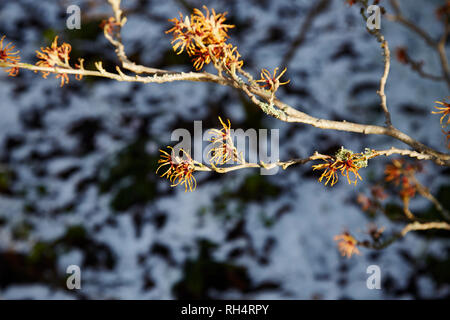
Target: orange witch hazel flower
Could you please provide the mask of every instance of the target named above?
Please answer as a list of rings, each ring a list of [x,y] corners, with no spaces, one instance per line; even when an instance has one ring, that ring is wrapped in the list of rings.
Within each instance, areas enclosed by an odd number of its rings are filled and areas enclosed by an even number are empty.
[[[420,168],[411,164],[405,165],[405,161],[402,159],[394,159],[391,164],[386,165],[385,172],[386,177],[384,178],[388,182],[393,182],[397,185],[401,184],[400,197],[404,200],[408,200],[414,197],[416,192],[416,185],[411,179],[414,175]]]
[[[346,176],[349,184],[357,184],[358,179],[362,180],[362,177],[358,174],[359,169],[367,167],[369,159],[374,156],[372,150],[368,149],[363,153],[355,153],[342,147],[341,148],[334,157],[329,156],[323,164],[313,165],[313,170],[324,170],[319,180],[320,183],[324,179],[326,179],[325,186],[331,181],[331,186],[334,186],[338,181],[338,173],[340,172],[342,176]],[[353,182],[350,178],[350,173],[352,173],[354,177]]]
[[[168,149],[170,149],[170,153],[160,149],[161,155],[159,161],[158,159],[159,166],[156,171],[157,174],[162,167],[167,166],[169,167],[166,170],[160,177],[165,177],[172,183],[171,186],[172,187],[179,185],[185,185],[185,191],[191,191],[195,190],[196,186],[196,180],[193,174],[195,170],[194,162],[190,155],[182,149],[179,149],[183,156],[181,157],[174,155],[174,151],[172,147],[169,146]]]
[[[70,57],[69,56],[71,49],[70,44],[64,43],[60,46],[57,45],[58,37],[57,35],[52,43],[51,47],[41,48],[41,52],[36,50],[36,55],[41,60],[37,62],[36,65],[42,67],[58,67],[71,69],[69,62]],[[58,73],[55,77],[61,79],[61,88],[65,83],[69,83],[69,79],[67,73]],[[48,78],[46,77],[51,73],[46,71],[42,71],[43,78]]]
[[[401,175],[403,174],[403,170],[404,160],[400,159],[394,159],[391,164],[387,164],[385,170],[385,176],[386,174],[385,181],[388,182],[393,182],[397,185],[399,184]]]
[[[440,118],[440,122],[442,126],[446,117],[448,117],[447,121],[445,125],[446,126],[450,124],[450,103],[447,103],[443,101],[435,101],[436,104],[442,105],[442,107],[436,106],[434,107],[439,111],[432,111],[433,114],[442,114],[442,117]]]
[[[322,182],[323,179],[326,178],[325,186],[326,185],[330,182],[331,179],[331,186],[333,186],[337,183],[338,179],[338,169],[336,164],[332,157],[328,158],[325,163],[313,166],[313,170],[325,170],[319,179],[319,182]]]
[[[212,61],[219,61],[224,63],[229,67],[234,64],[238,68],[242,67],[243,62],[239,60],[240,56],[236,48],[226,42],[229,37],[227,33],[229,29],[234,27],[234,25],[225,24],[226,19],[225,17],[226,13],[216,13],[214,9],[210,10],[205,6],[203,6],[205,13],[198,9],[194,9],[190,17],[184,17],[180,12],[180,19],[175,18],[168,20],[175,25],[165,33],[173,33],[173,39],[172,41],[173,49],[177,54],[181,54],[185,49],[190,57],[193,57],[193,63],[196,70],[199,70]]]
[[[10,43],[4,44],[3,42],[6,36],[3,36],[0,40],[0,62],[3,62],[13,64],[17,64],[20,60],[20,56],[18,56],[19,52],[18,50],[14,51],[15,47],[15,46]],[[11,68],[4,70],[11,76],[15,76],[19,73],[19,68],[17,67],[9,67]]]
[[[262,82],[262,87],[267,89],[270,91],[276,91],[280,85],[284,85],[290,82],[290,80],[289,80],[285,82],[280,82],[280,78],[283,76],[287,69],[286,67],[278,76],[276,75],[279,68],[278,67],[274,69],[273,76],[272,76],[268,70],[264,69],[262,69],[261,74],[261,79],[256,81],[257,82]]]
[[[212,156],[209,162],[223,165],[230,161],[239,161],[238,153],[236,148],[234,145],[233,140],[231,136],[231,124],[229,118],[226,125],[219,116],[219,120],[223,126],[222,129],[212,129],[208,132],[213,135],[209,141],[212,142],[212,147],[208,154]]]
[[[358,242],[349,232],[345,232],[342,234],[338,235],[334,237],[334,240],[337,241],[338,250],[339,250],[342,256],[347,256],[347,258],[351,258],[353,254],[361,255],[360,254],[360,252],[357,247],[358,243]]]
[[[385,181],[388,182],[394,182],[397,186],[401,181],[402,183],[401,178],[404,176],[409,176],[414,175],[416,171],[420,171],[421,167],[416,165],[410,164],[405,164],[405,161],[402,159],[394,159],[391,163],[386,165],[385,172],[386,178],[385,176]]]

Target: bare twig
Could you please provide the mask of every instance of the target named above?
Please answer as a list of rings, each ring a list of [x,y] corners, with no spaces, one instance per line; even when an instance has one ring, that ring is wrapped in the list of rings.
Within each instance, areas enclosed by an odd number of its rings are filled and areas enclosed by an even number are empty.
[[[445,80],[443,76],[438,76],[428,73],[423,70],[423,62],[421,61],[415,61],[410,57],[408,55],[408,61],[406,62],[407,66],[408,64],[412,70],[418,73],[421,77],[432,80],[433,81],[443,81]]]
[[[287,161],[279,161],[272,163],[246,163],[246,162],[233,165],[226,167],[218,167],[211,165],[207,165],[202,163],[196,162],[196,171],[214,171],[220,173],[225,173],[242,169],[253,168],[257,168],[272,169],[276,167],[281,167],[282,169],[286,169],[292,165],[302,165],[312,161],[319,160],[325,160],[331,157],[327,155],[321,154],[316,151],[312,156],[305,158],[292,159]],[[431,160],[431,156],[424,155],[411,150],[392,148],[388,150],[372,150],[371,154],[373,154],[368,158],[372,159],[379,156],[390,156],[395,154],[400,155],[416,158],[423,160]]]
[[[101,61],[95,63],[97,70],[93,70],[53,67],[44,67],[33,65],[26,63],[21,63],[13,64],[4,62],[0,62],[0,67],[16,67],[33,71],[48,72],[55,74],[66,74],[88,76],[108,78],[119,81],[146,83],[162,83],[178,81],[212,82],[226,85],[226,81],[212,74],[204,72],[178,72],[159,75],[155,74],[151,76],[140,76],[136,75],[132,76],[125,74],[118,69],[119,73],[112,73],[103,69]]]
[[[381,101],[381,106],[385,114],[386,124],[388,127],[392,127],[392,123],[390,114],[388,110],[386,98],[385,89],[386,84],[389,73],[390,67],[390,52],[388,42],[384,39],[383,35],[382,38],[383,40],[381,45],[383,49],[384,55],[384,65],[385,63],[384,71],[383,75],[380,80],[380,88],[377,93],[380,97]]]
[[[298,34],[292,43],[289,49],[283,59],[281,65],[283,67],[287,67],[292,59],[297,49],[302,45],[306,38],[306,36],[310,28],[312,27],[314,19],[318,16],[328,8],[331,0],[322,0],[316,4],[308,13],[304,21],[299,30]]]
[[[419,194],[430,201],[446,220],[450,221],[450,214],[435,197],[430,193],[429,189],[422,185],[414,175],[411,175],[410,178],[414,183]]]
[[[417,222],[412,222],[408,224],[398,233],[393,234],[392,236],[382,241],[370,242],[372,241],[358,241],[358,246],[360,246],[372,249],[380,250],[386,248],[400,239],[406,236],[406,234],[412,231],[435,230],[450,230],[450,224],[443,222],[430,222],[422,223],[415,221]]]
[[[450,230],[450,226],[448,223],[444,222],[432,222],[424,223],[414,222],[405,226],[400,233],[403,238],[407,233],[411,231],[426,230],[438,229],[445,230]]]
[[[411,150],[404,149],[400,149],[393,147],[391,147],[391,148],[387,150],[375,151],[375,153],[378,157],[378,155],[383,155],[387,157],[396,154],[409,157],[418,159],[419,160],[431,160],[434,158],[430,155],[429,155],[421,153]]]
[[[388,128],[393,128],[390,113],[388,109],[386,96],[385,89],[390,69],[390,51],[388,43],[384,36],[379,29],[371,29],[367,28],[368,32],[375,37],[380,44],[383,50],[384,70],[383,74],[380,80],[380,84],[379,89],[377,93],[380,97],[381,101],[380,105],[385,115],[385,123]],[[361,1],[361,3],[366,11],[369,5],[367,1]],[[368,18],[363,10],[361,10],[361,15],[366,22]]]
[[[274,163],[269,163],[267,164],[262,162],[258,163],[243,163],[226,167],[217,167],[213,165],[207,165],[202,163],[196,162],[195,171],[210,171],[208,172],[214,171],[218,173],[226,173],[242,169],[251,168],[263,168],[268,170],[276,167],[280,167],[283,169],[285,169],[292,165],[301,164],[305,164],[308,162],[316,160],[325,159],[329,158],[329,156],[317,153],[316,151],[313,155],[307,158],[299,159],[294,159],[287,161],[278,161]]]
[[[402,199],[403,203],[403,211],[408,219],[413,221],[417,220],[416,219],[415,215],[411,212],[409,207],[410,201],[411,200],[407,197],[405,197]]]
[[[450,68],[445,47],[446,43],[446,41],[450,32],[450,25],[448,21],[446,21],[445,24],[445,29],[441,38],[437,43],[436,45],[440,60],[442,68],[443,76],[445,79],[450,89]]]
[[[442,77],[445,82],[450,89],[450,69],[445,49],[445,45],[450,29],[448,22],[446,22],[443,34],[439,41],[436,40],[425,31],[416,24],[404,17],[401,12],[400,6],[397,0],[390,0],[391,5],[394,11],[395,15],[386,15],[389,20],[400,23],[401,24],[410,30],[415,33],[423,39],[429,47],[433,48],[438,53],[442,70]]]
[[[127,21],[125,17],[122,17],[122,11],[120,7],[121,0],[108,0],[113,10],[116,23],[118,23],[120,28],[115,34],[116,40],[112,35],[108,33],[106,27],[104,30],[104,35],[107,40],[116,48],[115,50],[116,54],[121,62],[123,68],[129,70],[138,74],[144,73],[155,74],[162,74],[173,73],[169,71],[147,67],[142,65],[138,65],[130,61],[127,56],[125,52],[124,46],[121,40],[121,29],[126,22]]]

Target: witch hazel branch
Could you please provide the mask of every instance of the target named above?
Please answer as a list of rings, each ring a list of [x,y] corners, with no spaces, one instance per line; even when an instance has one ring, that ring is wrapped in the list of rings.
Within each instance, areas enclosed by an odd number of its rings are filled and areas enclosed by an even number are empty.
[[[278,99],[277,94],[279,88],[289,83],[285,76],[287,70],[278,68],[272,71],[262,68],[258,79],[245,69],[245,60],[239,52],[237,47],[230,42],[230,34],[235,26],[227,23],[226,13],[219,13],[205,6],[201,9],[194,9],[190,15],[170,19],[171,27],[165,33],[172,36],[172,48],[177,55],[185,54],[192,60],[193,72],[177,72],[137,64],[129,59],[122,41],[121,30],[128,20],[123,14],[120,0],[108,0],[114,14],[100,24],[105,37],[114,48],[119,62],[114,72],[105,70],[101,61],[94,61],[95,69],[86,69],[82,58],[75,63],[70,59],[71,45],[65,42],[59,43],[57,36],[49,46],[36,51],[37,62],[33,63],[22,62],[19,50],[3,35],[0,41],[0,66],[9,76],[14,77],[23,69],[39,73],[45,78],[54,75],[59,81],[61,87],[68,85],[71,77],[80,81],[85,77],[99,77],[121,82],[130,82],[154,84],[178,81],[207,82],[229,87],[239,91],[264,113],[283,122],[307,124],[320,129],[386,136],[407,146],[403,149],[388,146],[385,150],[375,150],[369,147],[355,152],[343,147],[334,154],[329,155],[316,152],[302,159],[278,160],[270,163],[247,161],[230,136],[231,120],[218,118],[221,128],[212,130],[211,147],[207,161],[198,161],[192,157],[189,150],[182,149],[176,150],[171,146],[160,150],[161,155],[156,172],[166,178],[172,187],[181,186],[187,191],[193,192],[197,188],[196,171],[226,173],[233,171],[256,168],[270,169],[276,167],[286,169],[294,165],[302,165],[312,162],[312,170],[321,172],[318,180],[328,186],[335,186],[341,178],[354,186],[364,178],[364,170],[375,158],[396,156],[421,161],[430,161],[439,166],[450,167],[450,154],[425,145],[394,126],[395,120],[391,118],[385,90],[390,71],[391,54],[388,42],[378,28],[368,28],[368,32],[379,42],[384,66],[377,93],[380,98],[380,108],[385,116],[385,126],[317,118]],[[409,209],[409,200],[417,193],[429,199],[438,207],[443,208],[437,199],[407,171],[401,173],[403,190],[399,193],[403,200],[405,216],[409,221],[404,230],[390,239],[398,239],[415,230],[442,229],[449,230],[448,217],[443,213],[443,221],[420,221]],[[442,69],[442,75],[432,76],[434,80],[448,82],[449,68],[445,51],[450,19],[450,2],[437,10],[443,25],[443,33],[440,39],[436,40],[404,17],[397,2],[392,0],[393,15],[389,15],[383,6],[380,11],[391,19],[409,28],[425,40],[438,54]],[[357,247],[382,248],[379,242],[384,233],[376,228],[376,244],[357,240],[348,232],[336,237],[341,252],[349,257],[358,252]],[[450,103],[437,96],[435,108],[429,111],[441,116],[439,123],[446,140],[446,147],[450,149],[450,132],[448,128],[450,121]],[[397,59],[406,64],[425,78],[430,76],[406,53],[406,49],[397,50]],[[359,5],[366,10],[371,6],[368,0],[346,0],[350,6]],[[212,65],[216,73],[202,71],[206,65]],[[398,168],[403,161],[398,158],[390,164]],[[379,5],[380,1],[375,0],[371,5]],[[363,9],[362,16],[367,20]]]

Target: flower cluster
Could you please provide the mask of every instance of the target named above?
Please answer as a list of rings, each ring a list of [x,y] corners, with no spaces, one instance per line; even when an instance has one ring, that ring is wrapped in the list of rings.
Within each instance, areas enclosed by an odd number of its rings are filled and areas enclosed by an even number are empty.
[[[402,159],[394,159],[391,164],[386,165],[385,172],[385,182],[394,182],[396,186],[401,185],[400,196],[404,201],[408,201],[415,196],[417,189],[416,183],[414,182],[415,178],[415,173],[421,169],[419,166],[411,164],[405,164],[405,161]]]
[[[241,160],[239,157],[237,149],[234,144],[231,134],[231,124],[229,118],[226,125],[219,116],[219,120],[222,125],[222,129],[212,129],[208,132],[213,135],[210,140],[212,147],[208,154],[210,157],[210,162],[217,165],[222,165],[232,161],[240,162]]]
[[[196,186],[196,180],[193,174],[195,170],[195,166],[193,160],[189,154],[181,148],[180,151],[182,153],[182,157],[175,155],[173,148],[169,146],[168,149],[170,149],[170,153],[160,149],[161,154],[161,158],[158,160],[159,166],[156,171],[156,174],[163,166],[168,166],[167,170],[160,177],[165,177],[172,183],[171,186],[184,185],[185,187],[185,191],[191,191],[195,190]]]
[[[4,44],[3,42],[5,38],[5,36],[3,36],[0,40],[0,62],[3,62],[13,64],[17,64],[20,60],[19,51],[15,50],[15,46],[10,43]],[[4,70],[11,76],[15,76],[19,73],[19,68],[17,67],[9,67],[11,68]]]
[[[71,51],[71,45],[67,43],[63,43],[59,47],[57,43],[58,39],[58,36],[56,36],[50,47],[42,48],[41,46],[41,52],[36,50],[36,54],[39,60],[35,65],[42,67],[59,67],[64,68],[71,69],[69,62],[69,55]],[[61,88],[65,83],[69,83],[69,79],[67,73],[58,73],[55,77],[61,79]],[[46,71],[42,71],[43,78],[47,78],[50,72]]]
[[[334,240],[338,242],[338,249],[340,252],[342,256],[347,256],[347,258],[351,258],[353,254],[361,255],[357,247],[358,243],[358,242],[350,233],[346,232],[343,233],[334,237]]]
[[[331,186],[334,186],[338,181],[338,173],[340,172],[342,176],[346,176],[349,184],[353,183],[356,185],[358,179],[362,180],[361,176],[358,174],[359,169],[367,167],[369,158],[373,157],[373,151],[366,149],[365,153],[355,153],[342,147],[341,148],[334,157],[329,156],[324,163],[317,165],[313,165],[313,170],[325,170],[319,178],[319,182],[326,178],[325,186],[331,181]],[[353,182],[350,178],[350,173],[352,173],[354,177]]]
[[[226,19],[225,17],[226,13],[216,13],[212,8],[211,13],[206,6],[203,6],[205,13],[198,9],[194,9],[190,17],[184,17],[180,12],[180,19],[175,18],[168,20],[175,25],[165,33],[173,33],[173,38],[172,43],[174,51],[180,54],[185,50],[192,59],[195,69],[199,70],[211,62],[219,62],[230,68],[233,66],[236,68],[241,68],[244,62],[239,60],[240,55],[235,47],[227,42],[228,38],[228,29],[233,28],[234,25],[225,24]]]

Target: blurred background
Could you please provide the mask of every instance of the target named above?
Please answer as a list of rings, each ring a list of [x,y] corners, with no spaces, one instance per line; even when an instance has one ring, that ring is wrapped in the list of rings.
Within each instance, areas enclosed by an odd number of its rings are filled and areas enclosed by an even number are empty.
[[[397,231],[405,224],[398,196],[385,199],[388,215],[364,212],[357,200],[358,194],[370,195],[370,187],[381,182],[386,159],[373,159],[369,167],[360,171],[365,180],[356,187],[348,185],[344,179],[331,189],[316,181],[321,173],[313,172],[310,165],[296,166],[272,176],[261,176],[259,170],[240,170],[229,174],[197,173],[198,189],[187,194],[182,187],[173,188],[155,174],[159,149],[172,144],[170,133],[177,128],[193,129],[193,121],[203,121],[203,128],[219,127],[217,116],[230,119],[234,128],[280,129],[280,160],[307,156],[316,151],[332,154],[342,146],[358,152],[367,147],[378,149],[404,145],[385,137],[322,130],[299,124],[287,124],[265,115],[237,91],[213,84],[186,82],[148,85],[116,82],[99,78],[71,79],[70,84],[60,89],[58,79],[44,79],[38,74],[23,69],[15,79],[1,71],[0,84],[0,299],[226,299],[409,299],[450,297],[450,245],[448,233],[414,233],[382,251],[361,249],[361,255],[347,259],[340,256],[332,237],[349,229],[357,238],[365,239],[370,222],[386,228],[386,232]],[[357,6],[351,7],[342,0],[317,1],[297,0],[239,0],[217,1],[175,0],[123,0],[123,8],[128,20],[121,33],[129,58],[144,65],[173,70],[193,70],[188,56],[173,54],[170,35],[164,33],[171,26],[167,20],[205,5],[219,12],[228,11],[231,40],[243,57],[245,69],[258,78],[260,69],[287,66],[290,83],[278,90],[278,98],[316,117],[383,125],[384,119],[376,92],[384,66],[379,45],[367,32]],[[113,13],[106,1],[0,0],[0,33],[20,49],[22,61],[36,63],[35,50],[50,45],[55,35],[72,45],[71,62],[83,56],[87,70],[99,59],[111,71],[118,62],[112,46],[105,40],[99,24]],[[395,126],[430,146],[445,151],[446,142],[439,126],[439,117],[431,114],[433,102],[449,96],[446,84],[423,79],[395,59],[395,47],[406,47],[413,58],[424,62],[425,71],[440,74],[439,58],[422,40],[405,28],[382,18],[381,26],[394,54],[386,93]],[[404,14],[437,38],[442,34],[442,24],[436,17],[436,9],[446,1],[399,1]],[[449,209],[449,170],[424,162],[420,179]],[[72,263],[81,267],[81,290],[66,289],[66,267]],[[368,290],[366,269],[370,264],[381,267],[382,290]],[[66,29],[67,7],[72,4],[81,6],[81,30]],[[411,209],[419,215],[434,214],[429,201],[414,199]],[[309,20],[311,10],[317,11]]]

